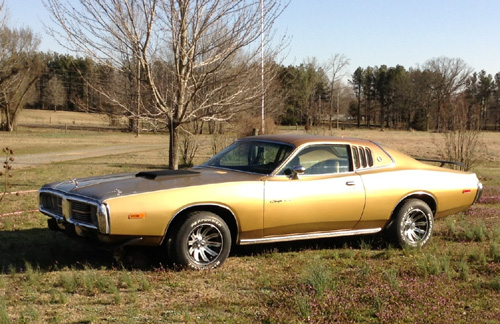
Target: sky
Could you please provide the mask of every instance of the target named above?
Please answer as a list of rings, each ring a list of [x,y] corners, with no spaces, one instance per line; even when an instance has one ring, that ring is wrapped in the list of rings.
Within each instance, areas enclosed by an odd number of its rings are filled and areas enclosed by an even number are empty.
[[[289,36],[290,42],[284,53],[283,65],[298,65],[314,57],[320,63],[326,63],[334,54],[343,54],[350,62],[345,72],[349,77],[357,67],[402,65],[406,68],[417,67],[431,59],[443,56],[450,58],[460,58],[475,71],[485,70],[489,74],[493,75],[500,72],[500,0],[291,0],[288,6],[276,22],[275,27],[276,40],[283,35]],[[42,21],[50,25],[49,15],[40,0],[5,0],[9,13],[9,27],[30,27],[42,37],[41,51],[65,52],[44,30]]]

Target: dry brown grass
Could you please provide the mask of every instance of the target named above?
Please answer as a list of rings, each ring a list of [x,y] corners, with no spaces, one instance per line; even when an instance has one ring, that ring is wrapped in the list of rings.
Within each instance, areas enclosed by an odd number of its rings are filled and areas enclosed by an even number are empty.
[[[19,115],[17,122],[21,124],[56,125],[74,125],[97,126],[108,126],[110,122],[108,117],[103,114],[90,114],[78,112],[45,110],[33,110],[23,110]]]

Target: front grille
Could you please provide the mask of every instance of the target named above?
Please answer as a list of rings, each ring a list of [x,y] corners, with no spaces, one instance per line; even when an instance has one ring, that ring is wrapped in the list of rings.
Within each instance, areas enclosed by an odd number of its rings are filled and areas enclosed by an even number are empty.
[[[40,192],[40,207],[43,212],[48,215],[60,219],[70,216],[67,220],[71,223],[75,223],[83,225],[86,224],[91,225],[92,228],[98,225],[97,217],[97,205],[89,201],[76,199],[68,197],[65,201],[62,195],[58,195],[57,193],[47,192]],[[70,215],[63,215],[68,213]],[[65,212],[62,212],[64,208]]]
[[[62,197],[52,194],[43,192],[41,193],[40,194],[40,203],[43,208],[48,211],[58,216],[62,217]]]
[[[76,221],[81,222],[93,224],[93,220],[96,220],[97,206],[86,203],[78,201],[70,200],[71,210],[71,218]]]

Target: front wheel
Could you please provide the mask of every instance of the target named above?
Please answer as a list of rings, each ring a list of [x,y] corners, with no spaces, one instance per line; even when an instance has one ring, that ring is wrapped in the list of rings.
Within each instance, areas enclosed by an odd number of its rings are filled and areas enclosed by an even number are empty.
[[[416,199],[410,199],[404,203],[398,211],[396,216],[394,230],[395,238],[401,247],[421,247],[428,243],[433,231],[434,220],[433,213],[429,206],[423,201]]]
[[[198,211],[190,214],[179,228],[177,233],[174,233],[171,242],[174,262],[178,265],[183,267],[187,267],[200,270],[216,268],[223,264],[229,255],[231,244],[231,237],[229,229],[227,225],[222,218],[213,213],[204,211]]]

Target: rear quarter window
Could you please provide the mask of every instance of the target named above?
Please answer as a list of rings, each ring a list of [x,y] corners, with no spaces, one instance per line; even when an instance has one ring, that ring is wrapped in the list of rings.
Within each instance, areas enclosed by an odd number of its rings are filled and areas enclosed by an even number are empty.
[[[354,165],[356,169],[364,169],[384,167],[391,165],[393,162],[392,158],[380,147],[374,144],[373,146],[352,146],[352,151],[353,155]]]

